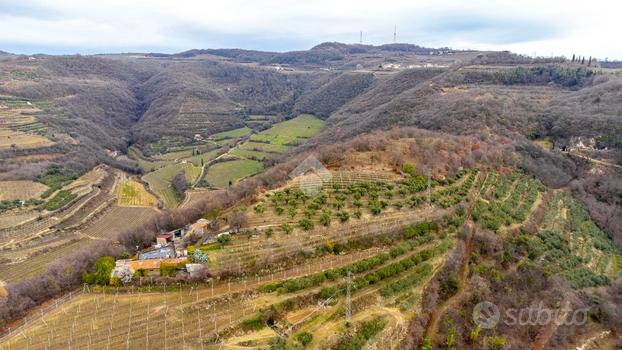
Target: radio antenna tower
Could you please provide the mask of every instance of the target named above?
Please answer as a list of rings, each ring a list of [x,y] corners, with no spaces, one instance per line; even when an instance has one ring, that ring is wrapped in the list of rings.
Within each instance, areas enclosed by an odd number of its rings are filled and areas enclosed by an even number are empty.
[[[361,44],[362,46],[363,42],[363,33],[361,29],[360,33],[360,37],[359,44]]]
[[[347,279],[346,297],[345,314],[346,326],[350,326],[351,324],[352,319],[351,308],[351,274],[352,273],[348,272]]]
[[[394,27],[394,31],[393,38],[393,42],[396,43],[397,28],[395,24]]]

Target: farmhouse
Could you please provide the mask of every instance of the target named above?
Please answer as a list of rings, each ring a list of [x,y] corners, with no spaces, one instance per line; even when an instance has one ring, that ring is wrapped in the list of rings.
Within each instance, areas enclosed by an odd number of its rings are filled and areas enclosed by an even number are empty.
[[[163,233],[165,234],[160,234],[156,236],[156,245],[159,246],[163,247],[166,246],[173,241],[174,237],[174,234],[170,233]]]
[[[172,243],[168,245],[163,247],[158,247],[142,252],[138,254],[138,260],[159,259],[163,259],[172,258],[176,257],[176,252],[175,247]]]
[[[200,219],[196,222],[191,225],[190,224],[189,232],[193,234],[200,235],[206,234],[208,230],[212,224],[212,222],[208,220],[201,218],[203,219]]]
[[[159,273],[160,267],[162,263],[172,263],[177,264],[182,263],[188,260],[184,258],[169,258],[167,259],[156,259],[136,260],[126,261],[126,266],[134,273],[139,270],[144,270],[151,274],[155,274]]]

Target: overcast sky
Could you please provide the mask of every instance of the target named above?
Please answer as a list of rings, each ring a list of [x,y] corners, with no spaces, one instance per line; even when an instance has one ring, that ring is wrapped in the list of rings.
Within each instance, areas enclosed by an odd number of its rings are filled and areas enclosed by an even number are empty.
[[[24,54],[41,53],[56,54],[130,52],[178,52],[194,48],[240,48],[279,51],[307,49],[321,42],[330,41],[354,43],[359,41],[359,31],[363,30],[363,43],[380,44],[393,42],[393,26],[397,24],[397,41],[417,44],[429,47],[449,47],[459,49],[504,49],[530,55],[591,55],[599,58],[622,59],[621,32],[622,0],[565,1],[535,0],[508,1],[500,0],[355,0],[270,0],[266,1],[220,0],[0,0],[0,50]]]

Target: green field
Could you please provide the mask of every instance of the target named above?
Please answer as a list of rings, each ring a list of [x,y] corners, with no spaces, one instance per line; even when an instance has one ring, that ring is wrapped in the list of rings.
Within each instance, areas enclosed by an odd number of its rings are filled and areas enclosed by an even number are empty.
[[[203,160],[203,164],[207,163],[210,160],[214,159],[218,154],[218,149],[210,151],[203,153],[185,159],[188,161],[193,163],[198,166],[201,166],[201,160]]]
[[[144,180],[149,183],[151,188],[164,202],[167,207],[172,208],[176,207],[181,202],[171,186],[171,180],[176,174],[183,170],[186,172],[186,177],[189,183],[193,183],[201,171],[201,167],[193,165],[192,163],[185,163],[181,164],[176,164],[164,167],[148,174],[143,177]]]
[[[265,152],[262,152],[244,149],[238,148],[234,148],[228,153],[230,154],[241,157],[249,159],[259,160],[263,160],[271,157],[271,155]]]
[[[210,139],[217,141],[222,140],[229,139],[233,139],[245,136],[251,133],[251,129],[247,127],[244,127],[236,129],[214,134],[210,136]]]
[[[133,146],[129,148],[128,153],[129,157],[137,162],[140,168],[146,173],[162,168],[170,164],[170,161],[161,160],[159,161],[153,161],[146,158],[138,148]]]
[[[308,138],[312,137],[319,133],[324,126],[324,122],[310,115],[301,115],[296,118],[275,124],[270,128],[259,133],[251,135],[251,139],[239,145],[230,151],[230,154],[250,159],[256,160],[273,159],[287,152],[292,146],[302,144],[306,142]]]
[[[241,149],[261,152],[272,153],[284,153],[288,151],[289,147],[282,144],[276,144],[266,143],[254,142],[250,141],[246,142],[240,146]]]
[[[234,160],[215,164],[209,167],[206,174],[205,179],[212,187],[227,188],[230,179],[234,183],[244,178],[255,174],[263,170],[263,164],[260,162],[252,160]]]
[[[304,114],[297,117],[280,123],[274,124],[271,128],[251,136],[251,140],[255,141],[266,142],[277,145],[292,145],[304,142],[304,140],[312,137],[319,133],[324,126],[324,121],[310,115],[304,115]]]

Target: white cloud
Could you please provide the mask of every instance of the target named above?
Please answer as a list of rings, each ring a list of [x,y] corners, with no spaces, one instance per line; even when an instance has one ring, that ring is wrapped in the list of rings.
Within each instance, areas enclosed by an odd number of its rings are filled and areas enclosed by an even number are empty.
[[[303,49],[323,41],[357,42],[359,30],[364,30],[364,42],[374,44],[391,42],[394,23],[398,26],[398,41],[436,47],[441,46],[482,49],[508,49],[522,53],[567,55],[578,54],[622,58],[622,45],[617,45],[618,23],[622,7],[619,1],[548,1],[428,0],[412,1],[394,0],[374,1],[300,0],[295,2],[282,0],[257,1],[241,0],[217,1],[182,0],[173,1],[153,0],[124,1],[58,0],[53,2],[40,0],[0,0],[0,49],[22,52],[51,52],[159,51],[172,52],[194,48],[217,47],[239,47],[270,50]]]

